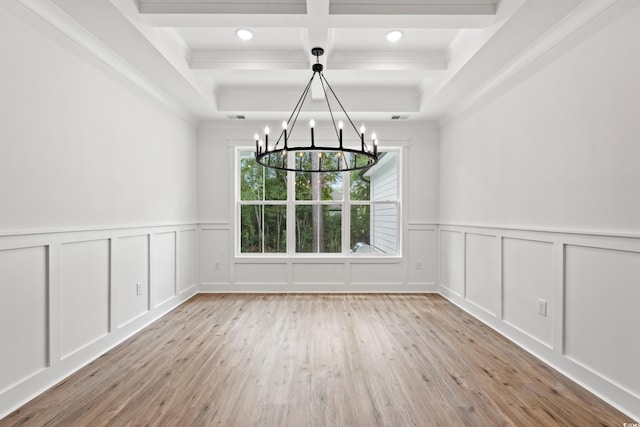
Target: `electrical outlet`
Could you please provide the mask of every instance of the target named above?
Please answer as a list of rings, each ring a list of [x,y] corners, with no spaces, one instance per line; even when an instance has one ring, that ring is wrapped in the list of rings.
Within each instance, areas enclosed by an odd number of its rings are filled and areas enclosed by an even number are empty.
[[[422,261],[417,261],[416,264],[416,269],[421,270],[422,268]]]
[[[142,295],[143,290],[142,283],[143,282],[136,282],[136,295],[138,296]]]
[[[546,301],[542,299],[538,299],[538,314],[544,317],[546,317],[547,313],[547,301]]]
[[[221,270],[221,262],[219,261],[215,261],[214,268],[216,270]]]

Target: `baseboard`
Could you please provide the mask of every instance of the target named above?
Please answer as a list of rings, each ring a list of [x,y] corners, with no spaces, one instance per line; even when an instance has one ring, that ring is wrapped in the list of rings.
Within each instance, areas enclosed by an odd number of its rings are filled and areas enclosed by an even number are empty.
[[[433,293],[437,292],[437,285],[431,283],[417,284],[337,284],[292,285],[283,283],[271,284],[218,284],[206,283],[199,286],[199,293]]]

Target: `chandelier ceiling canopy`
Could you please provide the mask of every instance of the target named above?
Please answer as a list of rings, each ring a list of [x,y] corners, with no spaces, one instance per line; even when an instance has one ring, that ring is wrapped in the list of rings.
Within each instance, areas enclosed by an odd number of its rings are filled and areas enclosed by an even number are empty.
[[[288,120],[282,122],[282,129],[275,142],[269,143],[270,128],[266,126],[264,130],[264,139],[260,138],[258,134],[254,134],[257,163],[265,167],[281,170],[300,172],[339,172],[357,170],[370,168],[378,162],[377,146],[378,142],[375,132],[372,133],[369,142],[365,141],[365,128],[363,124],[358,130],[332,88],[323,73],[323,66],[319,61],[319,57],[324,54],[324,49],[317,47],[310,51],[316,58],[316,63],[312,65],[313,74],[303,91]],[[307,98],[313,82],[316,76],[320,83],[329,113],[332,130],[335,134],[335,142],[330,142],[317,139],[315,134],[316,124],[312,118],[309,122],[309,138],[306,143],[301,143],[296,133],[296,139],[292,138],[298,117]],[[336,122],[336,115],[345,116],[347,129],[343,129],[345,124],[341,119]],[[331,98],[339,106],[340,111],[332,109]]]

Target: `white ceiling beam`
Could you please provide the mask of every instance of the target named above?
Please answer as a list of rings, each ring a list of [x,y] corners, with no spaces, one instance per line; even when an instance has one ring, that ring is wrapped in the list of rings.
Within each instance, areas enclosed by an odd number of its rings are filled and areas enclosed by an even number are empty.
[[[495,22],[495,15],[490,15],[455,14],[441,15],[437,14],[429,15],[378,14],[366,15],[356,15],[342,14],[342,15],[329,15],[328,25],[332,28],[389,28],[440,29],[451,29],[484,28]]]
[[[216,50],[197,50],[192,52],[189,64],[191,70],[304,70],[309,69],[308,64],[308,56],[299,50],[273,51],[238,51]]]
[[[243,114],[270,112],[278,113],[282,117],[291,113],[292,109],[300,95],[300,91],[284,88],[263,87],[257,88],[248,88],[236,87],[234,88],[222,88],[217,92],[219,112],[229,112]],[[386,112],[390,114],[395,113],[414,113],[419,111],[420,103],[419,95],[413,87],[399,88],[361,87],[356,89],[340,90],[338,94],[342,103],[347,107],[349,115]],[[328,113],[325,101],[307,99],[304,105],[303,113],[307,115],[312,112],[317,118],[321,114]]]
[[[190,69],[201,74],[209,74],[207,71],[230,70],[309,70],[309,55],[299,50],[252,51],[204,50],[196,50],[191,53]],[[447,71],[447,59],[445,51],[417,51],[383,52],[341,51],[334,51],[328,58],[324,57],[327,69],[337,70],[380,71]]]
[[[215,27],[226,28],[240,26],[256,28],[298,28],[306,26],[308,19],[306,15],[289,14],[271,15],[249,14],[194,14],[175,12],[173,13],[141,13],[140,16],[149,24],[156,27],[194,28],[205,27]]]
[[[334,51],[328,59],[328,63],[331,70],[373,70],[390,71],[439,70],[443,71],[447,69],[447,59],[446,52],[442,51],[418,51],[384,52],[342,51]]]
[[[324,66],[326,66],[327,55],[331,51],[329,32],[327,21],[329,14],[330,0],[307,0],[308,20],[306,38],[303,43],[309,56],[309,63],[313,65],[317,61]],[[324,99],[324,92],[319,78],[315,78],[312,83],[311,90],[311,99],[317,100]],[[324,49],[324,54],[318,58],[311,54],[311,48],[320,47]]]
[[[170,13],[141,13],[141,18],[150,25],[157,27],[187,28],[192,27],[219,27],[223,28],[234,27],[269,28],[300,28],[307,27],[312,19],[309,15],[289,14],[272,15],[256,14],[200,14],[182,13],[177,11]],[[346,15],[327,15],[325,21],[327,28],[390,28],[394,27],[419,29],[424,28],[440,29],[461,28],[484,28],[494,23],[495,19],[493,15],[452,14],[446,15],[371,15],[361,16],[344,14]]]

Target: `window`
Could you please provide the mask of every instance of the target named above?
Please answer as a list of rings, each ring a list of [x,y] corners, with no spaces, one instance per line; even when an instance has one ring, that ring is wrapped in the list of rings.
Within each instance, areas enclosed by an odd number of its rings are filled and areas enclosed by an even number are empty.
[[[287,253],[287,223],[286,219],[287,201],[287,172],[265,168],[255,163],[253,152],[242,151],[240,157],[240,243],[241,253]]]
[[[271,253],[276,254],[336,254],[399,255],[399,210],[400,203],[399,150],[381,150],[379,154],[380,160],[376,166],[367,170],[329,173],[289,172],[265,168],[256,164],[253,150],[239,149],[237,166],[237,217],[238,253],[243,254]],[[337,162],[339,158],[328,155],[321,157],[316,152],[310,152],[289,161],[306,163],[310,166],[322,162]]]

